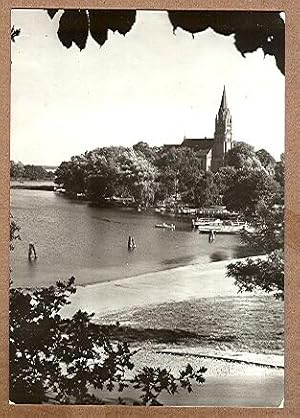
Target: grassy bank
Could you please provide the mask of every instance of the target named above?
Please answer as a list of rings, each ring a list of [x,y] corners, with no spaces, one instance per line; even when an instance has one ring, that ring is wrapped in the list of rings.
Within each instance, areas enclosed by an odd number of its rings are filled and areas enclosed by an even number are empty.
[[[274,300],[272,296],[262,295],[247,295],[230,297],[207,298],[169,303],[134,309],[103,317],[103,321],[110,322],[119,321],[122,326],[128,327],[127,333],[133,340],[135,330],[137,339],[141,340],[142,336],[147,339],[158,342],[184,344],[223,351],[249,352],[271,354],[283,354],[284,348],[284,306],[282,301]]]

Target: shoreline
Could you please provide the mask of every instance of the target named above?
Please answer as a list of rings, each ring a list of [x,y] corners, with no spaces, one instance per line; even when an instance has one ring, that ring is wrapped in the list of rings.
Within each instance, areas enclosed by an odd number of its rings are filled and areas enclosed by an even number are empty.
[[[226,352],[226,356],[218,354],[210,354],[209,355],[210,351],[206,352],[201,348],[201,352],[196,352],[189,347],[187,349],[183,348],[161,349],[156,350],[156,353],[160,354],[161,353],[176,356],[185,357],[189,356],[194,357],[201,359],[205,359],[218,360],[231,363],[243,364],[253,366],[270,368],[271,369],[279,369],[284,370],[284,354],[262,354],[247,352]]]
[[[230,362],[223,358],[214,358],[206,356],[196,356],[186,352],[181,355],[177,353],[170,353],[159,350],[151,344],[143,344],[141,348],[132,356],[136,369],[140,369],[145,366],[150,366],[166,368],[176,375],[189,363],[195,369],[202,367],[207,368],[203,386],[192,382],[192,393],[180,389],[174,396],[164,393],[159,396],[159,400],[166,406],[209,406],[250,407],[254,406],[269,407],[281,407],[284,395],[284,370],[280,367],[270,367],[266,365],[256,365],[245,362]],[[113,405],[116,399],[120,396],[130,404],[138,400],[140,391],[129,386],[121,394],[115,390],[111,393],[104,389],[100,392],[92,391]],[[131,373],[127,374],[127,379],[131,377]],[[278,363],[282,362],[278,358]]]
[[[172,265],[163,267],[161,266],[142,273],[129,274],[128,276],[124,276],[105,280],[106,281],[100,282],[90,282],[76,285],[76,287],[81,288],[85,288],[91,286],[95,286],[99,285],[103,283],[108,283],[130,279],[134,279],[138,277],[143,277],[147,275],[158,274],[166,271],[179,269],[180,268],[187,268],[191,266],[204,267],[204,268],[212,264],[220,263],[218,262],[222,261],[233,262],[244,259],[246,257],[242,257],[238,258],[237,257],[233,258],[227,258],[226,260],[222,260],[215,262],[210,260],[207,262],[198,262],[184,263],[180,263],[176,265]],[[248,258],[253,256],[249,256]]]
[[[183,222],[190,223],[195,216],[208,217],[214,217],[222,219],[225,219],[238,216],[235,214],[225,214],[217,210],[202,209],[200,208],[196,209],[196,212],[188,212],[190,213],[171,211],[167,210],[162,212],[156,212],[157,206],[156,204],[140,210],[139,205],[126,203],[126,204],[116,201],[92,200],[84,196],[78,197],[75,192],[58,193],[71,201],[84,202],[91,206],[106,209],[127,209],[143,213],[154,213],[164,218],[172,219],[176,218]],[[50,180],[25,180],[23,181],[11,179],[10,184],[10,189],[50,191],[55,192],[59,189],[59,185]]]
[[[226,266],[231,263],[243,260],[243,258],[233,259],[207,263],[196,263],[187,265],[168,268],[166,269],[115,280],[85,285],[78,285],[76,293],[70,297],[70,304],[63,309],[63,316],[70,316],[79,309],[83,309],[89,312],[94,312],[96,321],[104,317],[104,316],[143,307],[167,303],[185,301],[193,299],[209,298],[227,296],[242,296],[237,287],[234,283],[235,279],[226,276]]]

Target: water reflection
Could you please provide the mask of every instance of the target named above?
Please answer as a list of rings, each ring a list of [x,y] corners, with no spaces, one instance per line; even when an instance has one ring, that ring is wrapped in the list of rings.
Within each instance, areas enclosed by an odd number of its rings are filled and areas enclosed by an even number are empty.
[[[36,266],[37,262],[37,258],[34,258],[28,257],[28,265],[32,268],[34,268]]]

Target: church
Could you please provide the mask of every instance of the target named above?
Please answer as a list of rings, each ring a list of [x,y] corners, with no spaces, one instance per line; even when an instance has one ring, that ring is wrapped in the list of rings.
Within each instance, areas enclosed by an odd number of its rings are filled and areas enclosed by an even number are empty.
[[[203,170],[207,171],[210,170],[214,172],[224,165],[224,160],[227,153],[232,147],[232,118],[228,106],[225,85],[224,87],[221,102],[218,112],[215,118],[215,130],[213,138],[184,138],[184,139],[180,146],[193,148],[201,155],[202,159],[201,163]]]

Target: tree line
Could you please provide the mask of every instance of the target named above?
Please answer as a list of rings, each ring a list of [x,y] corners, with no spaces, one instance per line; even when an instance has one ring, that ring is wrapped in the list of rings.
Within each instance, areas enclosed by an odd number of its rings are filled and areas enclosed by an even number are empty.
[[[243,142],[239,142],[228,152],[224,166],[214,173],[203,170],[203,158],[198,150],[193,148],[168,146],[152,147],[144,142],[139,142],[131,148],[119,147],[102,147],[73,157],[68,161],[62,162],[55,173],[55,182],[63,188],[71,195],[84,194],[88,200],[103,202],[112,197],[131,198],[134,205],[147,208],[172,197],[182,204],[197,208],[206,207],[210,205],[225,205],[230,210],[240,212],[246,215],[253,213],[259,200],[272,194],[276,194],[280,188],[281,165],[282,161],[276,162],[274,158],[264,149],[255,152],[253,147]]]
[[[25,165],[21,162],[17,162],[11,161],[10,164],[10,178],[13,180],[28,180],[32,181],[43,180],[53,180],[54,176],[53,172],[47,170],[42,166],[29,164]]]

